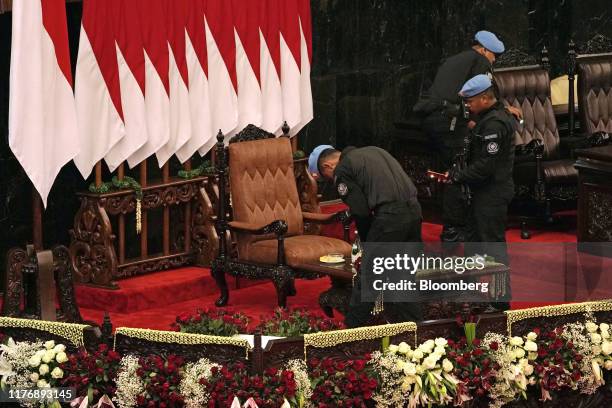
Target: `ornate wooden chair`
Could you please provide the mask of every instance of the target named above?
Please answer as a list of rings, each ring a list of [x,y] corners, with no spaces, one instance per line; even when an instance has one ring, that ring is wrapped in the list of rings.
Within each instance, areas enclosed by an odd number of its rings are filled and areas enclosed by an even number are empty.
[[[612,134],[612,53],[591,55],[581,55],[576,58],[576,64],[578,76],[578,101],[581,132],[591,139],[593,144],[603,145],[608,143]]]
[[[351,245],[339,239],[304,234],[304,222],[327,223],[339,221],[344,224],[344,237],[347,242],[350,218],[345,211],[334,214],[321,214],[302,211],[295,180],[291,145],[288,137],[276,138],[271,134],[250,124],[229,141],[229,146],[225,147],[222,133],[217,136],[216,159],[216,172],[218,177],[219,193],[218,218],[215,225],[219,237],[225,237],[228,230],[235,234],[236,254],[229,253],[227,240],[220,239],[218,255],[212,264],[212,272],[221,293],[215,305],[222,306],[227,304],[229,296],[225,273],[252,279],[271,279],[275,285],[279,306],[286,307],[286,296],[295,294],[294,277],[314,278],[318,275],[308,271],[308,266],[318,262],[319,257],[328,253],[342,253],[346,256],[350,255]],[[226,183],[228,183],[230,195],[226,194]]]

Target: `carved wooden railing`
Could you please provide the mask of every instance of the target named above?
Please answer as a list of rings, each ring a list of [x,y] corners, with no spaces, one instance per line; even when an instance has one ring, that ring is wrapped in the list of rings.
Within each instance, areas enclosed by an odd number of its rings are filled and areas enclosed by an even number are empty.
[[[202,176],[191,179],[169,179],[166,183],[160,182],[142,187],[142,205],[143,221],[139,258],[126,259],[125,216],[135,213],[136,197],[134,190],[123,190],[104,193],[78,193],[82,205],[76,214],[71,234],[70,257],[76,282],[111,288],[117,288],[115,280],[156,271],[194,264],[208,267],[219,248],[219,238],[214,226],[219,193],[216,176]],[[159,254],[149,254],[147,242],[147,229],[158,227],[145,222],[147,211],[163,208],[166,213],[173,206],[182,206],[178,219],[173,219],[172,224],[175,234],[169,234],[169,216],[164,215],[164,225],[161,232],[164,239],[163,252]],[[303,211],[319,212],[316,183],[307,170],[307,158],[301,158],[294,161],[296,181]],[[306,231],[317,234],[319,230],[315,225],[305,225]],[[236,248],[229,233],[226,237],[229,248]],[[118,231],[113,231],[112,216],[118,219]]]

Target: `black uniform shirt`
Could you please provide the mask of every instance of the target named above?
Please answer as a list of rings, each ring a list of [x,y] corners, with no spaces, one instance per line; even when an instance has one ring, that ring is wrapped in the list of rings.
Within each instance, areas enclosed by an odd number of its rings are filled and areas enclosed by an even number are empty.
[[[458,94],[465,82],[476,75],[491,73],[491,64],[487,58],[473,49],[469,49],[446,59],[438,70],[432,86],[430,89],[430,98],[436,100],[446,100],[455,104],[461,103]]]
[[[359,217],[368,217],[372,211],[382,204],[396,202],[409,202],[416,200],[417,190],[409,177],[395,158],[386,151],[380,148],[372,146],[362,147],[363,148],[348,147],[342,151],[339,162],[334,171],[335,184],[341,198],[350,208],[353,215]]]
[[[504,196],[513,196],[513,181],[512,177],[514,157],[514,119],[501,102],[496,102],[492,107],[480,113],[476,126],[472,129],[468,166],[454,177],[457,182],[466,183],[472,186],[475,191],[485,189],[496,192]]]

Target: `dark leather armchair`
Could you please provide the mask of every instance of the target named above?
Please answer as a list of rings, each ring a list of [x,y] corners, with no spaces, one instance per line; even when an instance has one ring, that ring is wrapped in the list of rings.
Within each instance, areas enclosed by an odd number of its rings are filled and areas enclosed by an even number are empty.
[[[289,137],[277,138],[251,124],[231,139],[228,148],[224,146],[222,133],[217,136],[217,174],[219,178],[219,197],[226,197],[225,189],[228,181],[231,199],[231,210],[229,200],[219,200],[218,217],[216,224],[218,236],[224,237],[228,229],[235,235],[237,255],[230,254],[226,240],[220,240],[218,257],[213,261],[212,273],[222,294],[216,303],[218,307],[227,304],[229,296],[225,273],[252,279],[271,279],[275,285],[279,306],[285,307],[287,295],[295,294],[294,277],[317,277],[303,268],[318,261],[320,256],[330,253],[343,253],[346,257],[350,256],[351,246],[347,241],[351,217],[344,211],[333,214],[321,214],[302,211],[295,180],[293,158]],[[339,221],[344,224],[345,241],[333,238],[304,234],[304,221],[314,223],[329,223]]]
[[[577,56],[576,65],[578,77],[578,100],[581,131],[589,140],[589,145],[603,145],[609,143],[612,132],[612,53],[588,55]]]
[[[514,180],[520,192],[522,186],[529,191],[529,196],[534,198],[545,219],[551,222],[551,189],[557,186],[576,186],[578,174],[572,159],[561,158],[560,153],[561,140],[552,106],[548,70],[539,65],[524,66],[499,69],[495,71],[495,78],[501,101],[519,108],[523,111],[524,123],[518,124],[515,139],[516,150]],[[523,238],[530,238],[524,220],[521,225]]]

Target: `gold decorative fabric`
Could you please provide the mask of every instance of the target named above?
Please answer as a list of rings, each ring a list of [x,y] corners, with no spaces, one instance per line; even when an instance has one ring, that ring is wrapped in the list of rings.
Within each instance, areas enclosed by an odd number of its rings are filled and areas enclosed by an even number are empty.
[[[84,340],[83,331],[91,326],[82,324],[59,322],[55,322],[31,319],[24,319],[8,317],[0,317],[0,327],[23,328],[36,329],[34,330],[44,331],[57,336],[65,338],[75,346],[80,347],[84,346]]]

